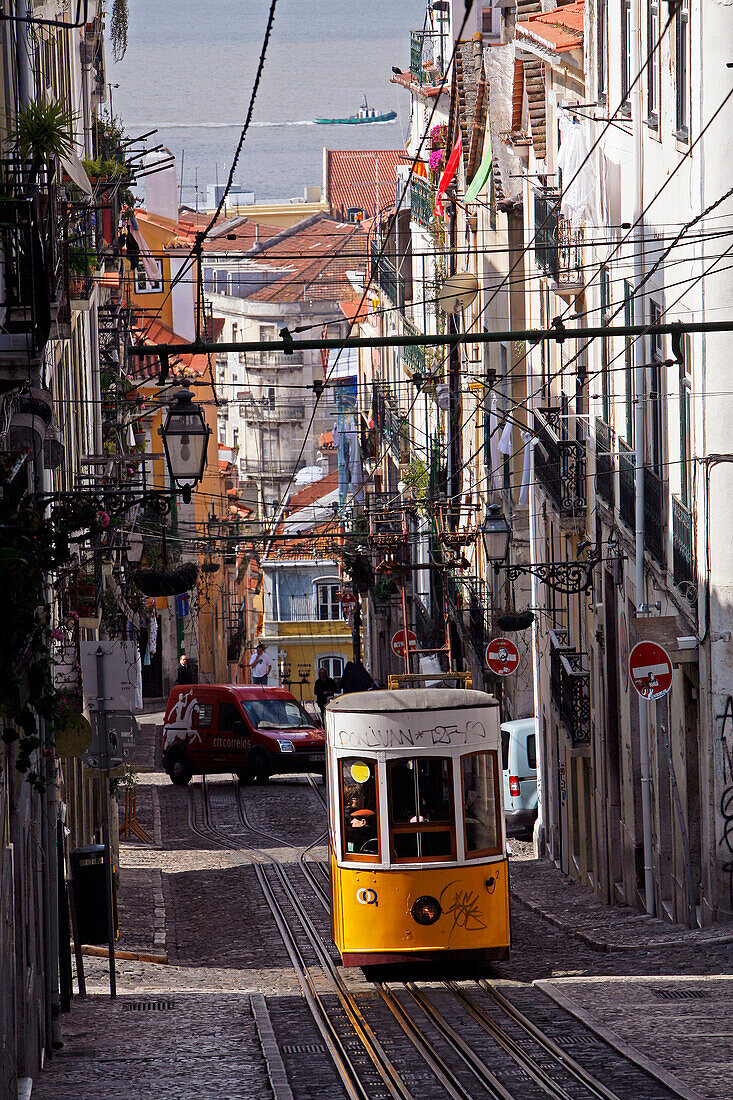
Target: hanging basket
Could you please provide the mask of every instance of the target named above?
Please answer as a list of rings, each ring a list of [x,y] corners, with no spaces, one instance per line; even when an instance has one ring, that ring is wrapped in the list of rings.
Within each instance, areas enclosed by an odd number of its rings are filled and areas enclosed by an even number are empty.
[[[195,586],[199,574],[198,566],[193,563],[189,563],[172,570],[138,570],[131,575],[136,586],[147,596],[168,596],[180,594],[189,591]]]
[[[211,561],[204,561],[200,567],[202,573],[212,574],[217,572],[220,567],[219,563]]]

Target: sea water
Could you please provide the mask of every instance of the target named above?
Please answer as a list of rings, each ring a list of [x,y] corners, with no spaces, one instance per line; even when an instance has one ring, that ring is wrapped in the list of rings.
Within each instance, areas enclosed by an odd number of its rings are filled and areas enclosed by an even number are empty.
[[[279,0],[252,121],[235,174],[235,182],[262,202],[302,198],[305,186],[322,184],[323,145],[333,149],[404,148],[409,125],[410,95],[390,81],[392,65],[407,69],[410,63],[410,31],[423,27],[425,0]],[[111,84],[114,115],[119,116],[131,138],[157,126],[158,133],[147,145],[162,144],[177,156],[178,182],[183,158],[183,202],[205,207],[207,186],[226,181],[250,98],[271,0],[129,0],[128,49],[121,63],[109,59],[107,78]],[[398,111],[395,121],[361,126],[316,126],[314,117],[344,117],[356,113],[364,95],[379,112]]]

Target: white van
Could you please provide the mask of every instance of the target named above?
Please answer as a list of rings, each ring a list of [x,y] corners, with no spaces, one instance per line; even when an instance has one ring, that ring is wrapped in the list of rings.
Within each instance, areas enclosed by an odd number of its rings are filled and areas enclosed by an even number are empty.
[[[538,722],[536,718],[525,718],[501,723],[502,758],[505,817],[507,828],[531,831],[537,816],[537,751]]]

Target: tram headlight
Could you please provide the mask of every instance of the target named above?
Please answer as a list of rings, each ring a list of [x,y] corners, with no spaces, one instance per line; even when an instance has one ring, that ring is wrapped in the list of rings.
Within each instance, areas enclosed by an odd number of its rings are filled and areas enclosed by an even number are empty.
[[[413,904],[411,908],[411,915],[416,922],[421,925],[430,925],[435,923],[441,915],[442,911],[440,904],[437,899],[430,896],[420,896]]]
[[[289,740],[278,739],[278,743],[281,753],[291,753],[295,752],[295,748],[292,742]]]

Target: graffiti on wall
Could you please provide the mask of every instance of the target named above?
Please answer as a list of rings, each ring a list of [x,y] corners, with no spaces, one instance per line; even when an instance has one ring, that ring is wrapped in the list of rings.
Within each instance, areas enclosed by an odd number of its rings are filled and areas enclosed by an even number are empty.
[[[723,788],[720,801],[720,812],[722,820],[722,833],[719,844],[723,849],[725,861],[722,866],[722,871],[728,882],[731,908],[733,908],[733,696],[728,695],[723,714],[718,716],[721,721],[721,745],[723,776]]]

